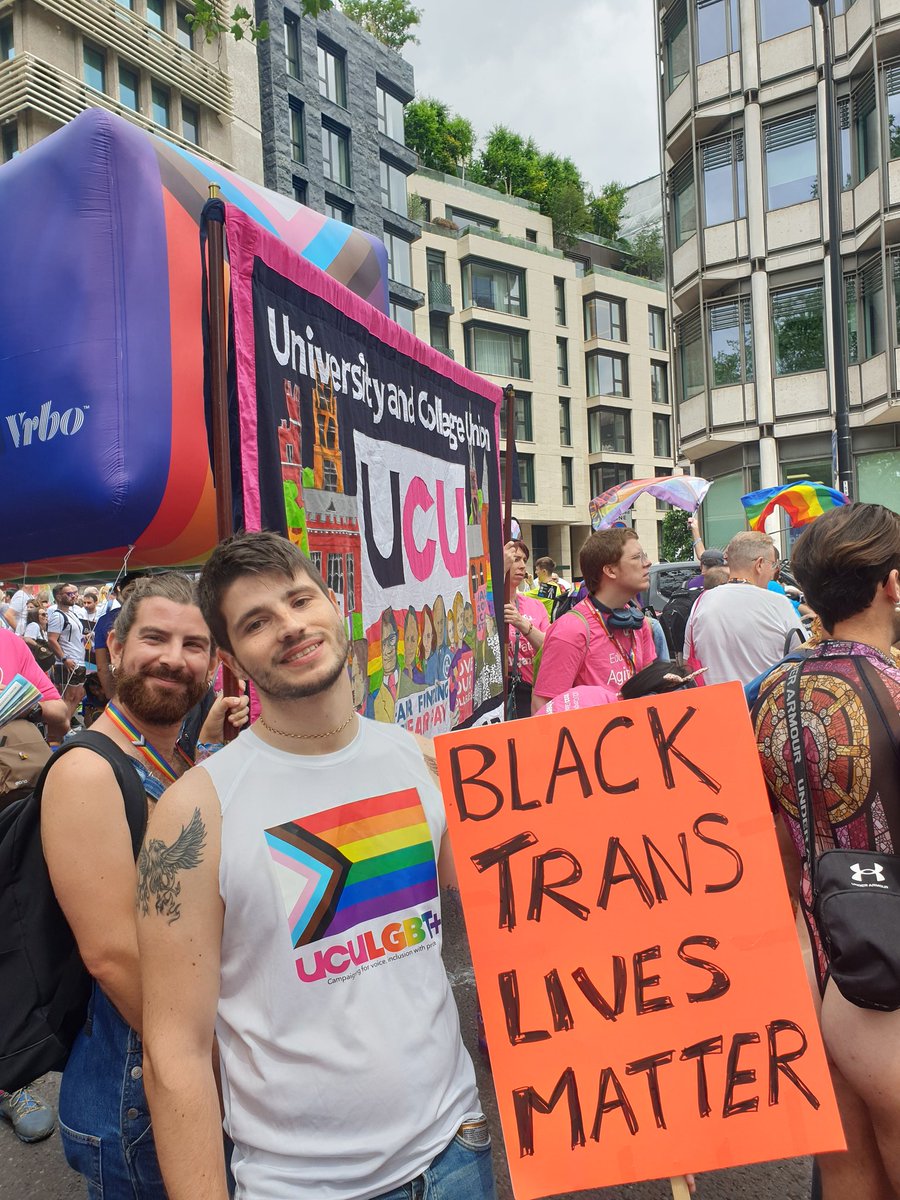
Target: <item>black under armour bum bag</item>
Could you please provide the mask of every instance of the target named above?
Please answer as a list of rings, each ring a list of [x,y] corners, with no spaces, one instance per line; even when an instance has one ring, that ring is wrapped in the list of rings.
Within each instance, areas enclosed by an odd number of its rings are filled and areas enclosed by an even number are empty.
[[[817,856],[814,841],[811,796],[801,735],[801,702],[800,677],[806,661],[801,661],[790,671],[785,688],[785,714],[793,768],[798,812],[803,832],[813,897],[813,916],[829,960],[829,975],[844,998],[861,1008],[889,1011],[900,1009],[900,856],[863,850],[829,849]],[[859,672],[871,695],[872,689],[862,663]],[[873,703],[882,711],[873,693]]]
[[[829,959],[829,974],[844,997],[859,1007],[890,1011],[900,1008],[900,859],[896,856],[856,850],[827,850],[818,857],[815,869],[815,894],[813,915]]]

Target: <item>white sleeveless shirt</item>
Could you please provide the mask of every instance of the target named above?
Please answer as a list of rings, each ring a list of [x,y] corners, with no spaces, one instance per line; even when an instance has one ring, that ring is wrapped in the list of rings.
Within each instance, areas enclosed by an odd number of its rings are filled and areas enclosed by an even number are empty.
[[[346,749],[326,756],[297,755],[271,748],[250,730],[200,766],[212,777],[223,813],[219,882],[225,910],[217,1024],[227,1129],[236,1146],[233,1165],[240,1198],[264,1200],[368,1200],[417,1176],[450,1141],[459,1125],[480,1112],[472,1063],[461,1041],[457,1009],[441,959],[441,918],[436,862],[446,825],[442,801],[413,737],[399,728],[360,718],[358,735]]]

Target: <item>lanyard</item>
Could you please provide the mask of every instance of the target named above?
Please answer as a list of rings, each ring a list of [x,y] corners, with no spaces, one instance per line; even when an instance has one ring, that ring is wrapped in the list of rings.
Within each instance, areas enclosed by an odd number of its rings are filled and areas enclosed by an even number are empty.
[[[124,715],[114,702],[107,704],[106,713],[116,726],[129,740],[138,751],[145,765],[160,775],[168,783],[174,782],[178,777],[170,764]],[[189,766],[193,765],[192,761],[177,743],[175,749],[177,755]]]
[[[591,609],[599,622],[604,632],[614,646],[623,656],[628,661],[632,675],[635,675],[636,665],[635,635],[632,629],[625,632],[630,634],[631,649],[627,651],[625,651],[608,626],[601,611],[592,604]]]

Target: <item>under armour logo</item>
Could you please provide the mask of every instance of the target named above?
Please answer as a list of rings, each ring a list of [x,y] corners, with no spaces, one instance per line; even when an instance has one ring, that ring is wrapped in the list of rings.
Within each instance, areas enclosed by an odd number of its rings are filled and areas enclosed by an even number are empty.
[[[884,875],[883,868],[878,863],[874,864],[872,868],[864,869],[857,863],[852,866],[852,878],[853,882],[859,883],[863,882],[864,876],[874,876],[877,883],[884,883]]]

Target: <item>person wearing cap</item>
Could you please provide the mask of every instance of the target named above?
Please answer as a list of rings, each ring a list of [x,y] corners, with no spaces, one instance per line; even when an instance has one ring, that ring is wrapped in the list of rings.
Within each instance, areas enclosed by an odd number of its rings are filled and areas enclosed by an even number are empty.
[[[121,606],[143,573],[137,571],[124,574],[118,580],[111,591],[116,604],[109,603],[106,610],[96,623],[93,633],[93,648],[97,670],[102,688],[107,700],[114,699],[116,691],[115,679],[110,669],[110,656],[107,647],[107,637],[112,628]]]
[[[725,563],[724,551],[717,549],[704,549],[699,557],[700,567],[699,574],[691,578],[686,585],[687,590],[703,590],[705,583],[705,577],[708,570],[717,567],[723,567]]]

